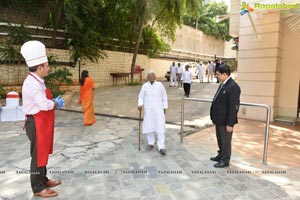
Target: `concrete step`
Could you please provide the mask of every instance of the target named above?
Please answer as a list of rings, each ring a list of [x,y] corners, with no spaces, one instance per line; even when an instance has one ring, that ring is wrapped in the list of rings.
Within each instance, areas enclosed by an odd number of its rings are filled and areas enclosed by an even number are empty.
[[[294,127],[297,122],[300,122],[299,118],[286,116],[278,116],[274,118],[274,121],[279,122],[289,123],[293,125]]]

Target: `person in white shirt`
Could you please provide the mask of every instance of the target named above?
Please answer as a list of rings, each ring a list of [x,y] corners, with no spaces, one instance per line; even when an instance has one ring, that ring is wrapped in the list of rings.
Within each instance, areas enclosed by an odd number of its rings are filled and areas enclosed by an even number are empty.
[[[192,80],[192,73],[193,72],[189,71],[189,65],[186,65],[185,68],[185,70],[182,74],[182,78],[184,90],[185,93],[184,96],[189,97],[190,93],[191,84]]]
[[[181,79],[183,71],[183,67],[182,69],[180,62],[179,64],[178,62],[177,72],[176,76],[177,74],[178,87],[182,87],[182,80]]]
[[[213,62],[209,61],[208,64],[208,69],[207,67],[208,73],[208,82],[213,82],[214,75],[215,71],[215,67]]]
[[[176,77],[177,71],[177,65],[176,67],[175,62],[173,62],[173,63],[170,67],[170,87],[177,86],[177,75]]]
[[[144,107],[144,115],[143,126],[142,130],[143,134],[147,134],[147,139],[148,143],[147,150],[152,150],[154,146],[155,140],[155,132],[157,135],[157,146],[159,151],[161,155],[166,155],[165,144],[165,125],[166,117],[165,119],[166,110],[168,107],[168,103],[166,90],[161,82],[157,82],[155,74],[153,70],[149,70],[147,78],[148,78],[148,82],[143,85],[139,93],[138,100],[138,110],[141,111]]]
[[[26,133],[30,142],[31,165],[30,166],[30,177],[31,185],[34,196],[49,197],[57,196],[58,193],[48,188],[62,184],[59,180],[49,180],[47,177],[47,164],[49,155],[52,154],[53,149],[54,131],[54,109],[59,109],[64,105],[64,101],[60,96],[53,100],[52,94],[50,89],[46,88],[43,78],[48,75],[49,67],[44,44],[38,41],[28,41],[21,46],[21,53],[25,60],[30,72],[23,83],[22,90],[23,110],[26,115],[25,125]]]
[[[202,83],[203,81],[203,75],[204,69],[202,63],[199,63],[196,69],[195,73],[198,74],[199,82]]]

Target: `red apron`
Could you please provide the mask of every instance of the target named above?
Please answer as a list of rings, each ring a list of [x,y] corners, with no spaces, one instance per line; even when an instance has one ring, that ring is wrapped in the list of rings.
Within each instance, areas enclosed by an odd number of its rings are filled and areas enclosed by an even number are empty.
[[[42,110],[35,114],[34,115],[36,132],[37,158],[37,167],[41,167],[46,166],[48,162],[48,158],[49,154],[52,154],[53,150],[54,128],[54,120],[55,116],[54,109],[46,111]],[[47,99],[52,100],[52,94],[51,90],[48,88],[45,90]],[[38,79],[31,74],[30,75],[32,76],[39,82],[42,84]]]

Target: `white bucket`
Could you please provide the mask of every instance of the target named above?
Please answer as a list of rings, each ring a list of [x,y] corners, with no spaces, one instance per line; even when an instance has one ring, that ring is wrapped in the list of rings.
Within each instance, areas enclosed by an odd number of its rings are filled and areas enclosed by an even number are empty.
[[[7,92],[6,99],[6,107],[15,107],[19,106],[19,94],[17,92],[13,91],[12,91],[8,93]]]

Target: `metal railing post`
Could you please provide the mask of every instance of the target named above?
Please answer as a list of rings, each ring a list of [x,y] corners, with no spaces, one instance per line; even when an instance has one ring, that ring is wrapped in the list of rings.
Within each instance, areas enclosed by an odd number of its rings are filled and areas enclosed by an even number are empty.
[[[184,116],[184,99],[182,99],[181,102],[181,125],[180,140],[181,145],[183,142],[183,130]]]
[[[268,104],[267,109],[266,123],[265,132],[265,138],[264,147],[263,162],[265,164],[267,164],[267,160],[268,146],[269,136],[269,132],[270,118],[271,108]]]

